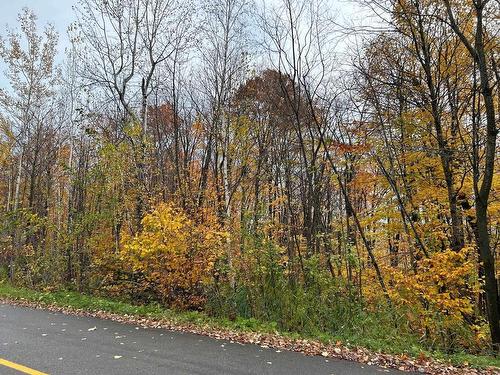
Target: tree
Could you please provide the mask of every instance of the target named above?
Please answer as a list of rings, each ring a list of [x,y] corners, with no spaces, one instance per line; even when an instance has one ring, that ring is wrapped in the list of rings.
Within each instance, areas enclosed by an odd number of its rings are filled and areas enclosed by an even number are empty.
[[[41,190],[42,170],[47,172],[45,184],[50,184],[51,172],[57,148],[56,135],[58,124],[54,114],[55,100],[55,90],[58,80],[54,61],[56,54],[58,36],[54,28],[48,24],[42,35],[38,33],[35,14],[25,7],[19,15],[20,32],[8,31],[8,40],[0,39],[0,56],[6,64],[10,90],[2,89],[0,93],[0,106],[6,114],[6,120],[9,125],[9,132],[15,141],[13,150],[16,161],[12,163],[12,176],[15,176],[13,185],[9,192],[13,202],[10,207],[15,216],[26,205],[32,211],[42,217],[46,216],[47,196]],[[22,245],[22,228],[18,225],[13,236],[13,253],[10,262],[10,278],[14,278],[14,257]],[[25,173],[29,179],[27,188],[21,187]],[[29,190],[27,202],[24,195],[25,190]]]
[[[477,243],[485,279],[484,289],[487,301],[487,309],[492,340],[496,350],[500,350],[500,301],[496,276],[494,254],[490,246],[490,238],[488,230],[488,206],[495,168],[495,160],[497,152],[496,143],[498,131],[492,87],[500,85],[496,53],[498,49],[498,38],[493,31],[488,29],[489,23],[489,14],[492,18],[500,14],[497,5],[494,1],[484,0],[473,1],[469,6],[469,16],[463,17],[463,24],[469,26],[471,21],[469,17],[473,17],[473,30],[465,30],[458,25],[457,15],[459,8],[448,0],[444,0],[447,15],[446,22],[464,45],[474,61],[477,70],[479,74],[479,89],[483,99],[486,122],[486,128],[484,140],[481,139],[480,123],[477,122],[477,116],[473,121],[473,134],[474,138],[472,151],[474,188],[476,215],[476,223]],[[484,141],[484,161],[480,162],[479,149]]]

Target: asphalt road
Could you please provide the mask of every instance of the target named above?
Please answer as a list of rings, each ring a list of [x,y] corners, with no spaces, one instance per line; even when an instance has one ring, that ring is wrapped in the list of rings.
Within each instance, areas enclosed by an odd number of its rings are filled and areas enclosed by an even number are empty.
[[[265,348],[255,345],[243,345],[192,334],[175,332],[159,329],[145,329],[141,327],[105,320],[67,315],[45,311],[0,304],[0,375],[26,374],[37,375],[43,374],[86,375],[116,375],[161,374],[168,375],[201,374],[272,374],[301,375],[316,374],[339,375],[404,374],[398,371],[382,369],[352,362],[318,357],[310,357],[297,353]],[[11,367],[26,366],[15,370]]]

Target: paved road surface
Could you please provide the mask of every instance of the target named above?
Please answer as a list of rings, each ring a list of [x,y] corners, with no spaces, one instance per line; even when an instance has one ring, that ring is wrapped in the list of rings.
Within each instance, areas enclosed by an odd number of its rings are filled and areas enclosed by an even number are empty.
[[[397,371],[391,371],[347,361],[305,356],[301,354],[286,351],[278,352],[272,348],[265,349],[255,345],[243,345],[192,334],[175,332],[159,329],[148,329],[106,320],[73,316],[0,304],[0,375],[28,374],[35,375],[49,374],[80,375],[131,375],[146,374],[150,375],[223,374],[259,375],[266,374],[306,375],[311,374],[341,375],[404,374]],[[17,365],[25,366],[14,370]]]

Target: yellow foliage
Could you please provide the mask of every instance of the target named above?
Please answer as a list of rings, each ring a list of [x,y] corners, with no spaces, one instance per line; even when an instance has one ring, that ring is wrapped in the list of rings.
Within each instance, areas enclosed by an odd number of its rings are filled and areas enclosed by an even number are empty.
[[[199,307],[203,301],[203,286],[211,280],[211,273],[217,260],[223,252],[228,234],[222,231],[214,218],[208,218],[198,221],[192,219],[181,209],[171,204],[162,203],[142,219],[142,231],[133,237],[125,235],[122,241],[121,259],[129,264],[135,272],[141,273],[150,284],[162,298],[164,302],[182,306]]]
[[[472,293],[477,293],[479,290],[479,284],[473,280],[475,272],[475,263],[468,254],[472,253],[473,248],[464,248],[459,252],[455,252],[451,250],[435,253],[428,259],[422,260],[419,265],[419,273],[413,277],[415,288],[418,294],[432,305],[437,310],[444,314],[459,320],[463,319],[461,314],[468,314],[472,313],[473,307],[472,301],[466,297]]]
[[[458,252],[449,250],[434,253],[428,258],[422,259],[418,264],[416,274],[410,275],[406,274],[401,271],[393,271],[391,276],[391,297],[399,306],[408,307],[410,323],[428,335],[437,335],[444,331],[449,330],[463,329],[467,325],[465,320],[474,314],[475,297],[480,291],[480,282],[477,278],[477,270],[476,249],[472,247],[466,247]],[[476,340],[482,340],[480,326],[477,325]]]

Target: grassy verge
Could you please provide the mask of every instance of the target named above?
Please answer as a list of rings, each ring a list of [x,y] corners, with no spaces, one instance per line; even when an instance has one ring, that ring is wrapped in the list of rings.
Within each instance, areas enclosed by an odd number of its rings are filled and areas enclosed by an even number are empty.
[[[276,324],[263,322],[253,319],[246,319],[238,318],[233,321],[222,318],[214,318],[200,312],[189,312],[177,311],[165,308],[157,304],[137,305],[127,302],[82,294],[72,291],[40,291],[24,288],[15,287],[5,282],[0,282],[0,298],[6,298],[25,301],[91,311],[101,311],[114,314],[157,319],[167,319],[174,323],[183,324],[193,324],[200,327],[209,327],[240,332],[276,333],[289,338],[300,338],[313,339],[325,342],[334,342],[341,340],[351,346],[361,346],[373,351],[394,354],[406,354],[415,357],[423,354],[428,357],[448,362],[454,365],[461,365],[465,364],[475,367],[486,367],[491,366],[500,367],[500,358],[492,356],[463,353],[446,354],[439,352],[430,352],[426,350],[413,340],[407,341],[407,348],[402,345],[403,340],[393,337],[374,337],[370,335],[363,337],[359,335],[348,337],[340,337],[329,334],[319,334],[313,337],[307,337],[298,333],[280,332],[276,329]]]

